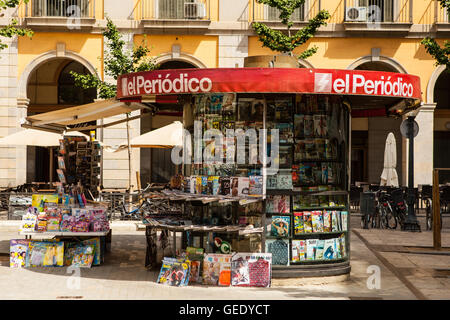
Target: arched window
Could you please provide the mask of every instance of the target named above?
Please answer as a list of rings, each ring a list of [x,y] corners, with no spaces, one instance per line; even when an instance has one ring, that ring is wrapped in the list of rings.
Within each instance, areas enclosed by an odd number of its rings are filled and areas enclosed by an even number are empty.
[[[182,61],[175,60],[172,60],[168,61],[161,63],[159,68],[160,70],[175,69],[184,69],[197,68],[197,67],[190,63]]]
[[[90,74],[87,68],[81,64],[75,61],[71,61],[64,67],[60,73],[58,80],[58,104],[65,105],[78,105],[85,104],[93,102],[96,97],[97,93],[95,88],[85,89],[75,86],[74,77],[69,73],[72,71],[82,74]]]
[[[437,105],[436,106],[437,109],[450,109],[450,70],[447,69],[440,74],[436,82],[434,89],[434,99]]]

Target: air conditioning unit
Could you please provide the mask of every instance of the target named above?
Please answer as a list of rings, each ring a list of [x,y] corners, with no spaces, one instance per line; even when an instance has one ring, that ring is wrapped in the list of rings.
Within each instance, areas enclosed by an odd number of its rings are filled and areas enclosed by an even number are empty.
[[[206,8],[204,3],[191,2],[188,2],[184,3],[184,17],[187,19],[198,19],[205,18],[206,16]]]
[[[349,7],[347,8],[346,9],[346,13],[345,20],[348,21],[367,21],[367,7]]]

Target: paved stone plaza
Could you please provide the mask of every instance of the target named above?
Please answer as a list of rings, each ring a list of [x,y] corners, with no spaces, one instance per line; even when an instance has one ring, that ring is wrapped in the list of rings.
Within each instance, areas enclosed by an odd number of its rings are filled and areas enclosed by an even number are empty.
[[[145,236],[143,231],[136,231],[133,223],[113,223],[112,251],[106,256],[106,262],[101,266],[82,270],[78,289],[74,288],[76,281],[66,268],[9,269],[9,240],[20,237],[17,233],[17,222],[3,221],[0,225],[0,299],[187,299],[254,299],[259,300],[284,299],[450,299],[450,251],[443,251],[438,254],[426,248],[432,246],[432,232],[412,233],[388,230],[363,230],[359,228],[360,217],[353,215],[351,237],[351,260],[352,272],[346,281],[315,279],[292,280],[289,286],[282,286],[276,280],[270,289],[257,288],[213,287],[198,285],[186,287],[166,287],[155,283],[158,271],[149,271],[144,268],[145,244]],[[381,275],[380,289],[369,289],[367,285],[368,277],[372,275],[367,272],[369,266],[379,266]],[[446,228],[450,219],[445,218],[442,239],[443,246],[450,247],[450,230]]]

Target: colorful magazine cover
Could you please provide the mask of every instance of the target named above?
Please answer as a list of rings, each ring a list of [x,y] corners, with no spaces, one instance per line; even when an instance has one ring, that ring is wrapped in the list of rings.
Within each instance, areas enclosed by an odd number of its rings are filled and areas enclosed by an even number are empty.
[[[304,240],[292,240],[292,262],[296,262],[305,261],[306,259],[306,241]]]
[[[90,268],[92,265],[94,260],[95,250],[95,246],[93,245],[86,245],[80,244],[76,246],[75,245],[75,249],[73,253],[73,256],[71,265],[77,267],[86,268]]]
[[[197,176],[196,179],[195,193],[198,194],[202,194],[202,176]]]
[[[29,246],[30,240],[11,240],[10,243],[10,267],[13,268],[22,268],[26,267],[27,263],[28,256],[29,250]]]
[[[231,282],[231,255],[223,254],[205,254],[203,262],[203,274],[202,276],[203,280],[203,284],[225,286],[229,286]]]
[[[307,239],[306,242],[306,260],[313,260],[317,259],[315,257],[317,246],[318,239]]]
[[[160,272],[158,276],[157,283],[169,286],[182,286],[186,285],[189,268],[189,263],[185,261],[181,261],[175,258],[171,258],[165,257],[162,262],[162,266]]]
[[[290,224],[290,216],[272,216],[272,221],[271,225],[272,225],[271,231],[271,235],[277,237],[287,237],[289,236]]]
[[[317,242],[317,246],[315,256],[315,260],[323,260],[324,250],[325,240],[321,239],[320,238]]]
[[[238,196],[239,186],[239,177],[231,177],[231,195],[234,197]]]
[[[36,227],[37,220],[37,216],[29,212],[27,212],[22,218],[20,229],[21,232],[34,232]]]
[[[304,211],[306,212],[303,212],[304,231],[306,233],[311,233],[313,232],[312,221],[312,213],[308,211]]]
[[[346,246],[346,238],[344,234],[343,234],[338,238],[339,242],[339,249],[341,258],[342,258],[346,257],[347,253]]]
[[[272,255],[269,253],[237,253],[233,255],[231,265],[231,286],[270,287],[271,281],[271,273]]]
[[[324,245],[324,251],[323,258],[327,260],[337,259],[336,258],[336,244],[335,239],[326,239]]]
[[[102,261],[101,260],[101,245],[100,238],[98,237],[90,239],[80,242],[84,245],[90,245],[94,246],[94,254],[93,261],[92,265],[100,265]]]
[[[323,232],[323,221],[322,212],[320,211],[313,211],[312,214],[312,225],[313,233],[319,233]]]
[[[332,232],[332,223],[331,218],[332,212],[330,211],[325,210],[323,214],[323,222],[324,228],[323,226],[324,232]]]
[[[281,239],[267,239],[265,243],[266,247],[266,253],[271,253],[272,255],[272,264],[275,265],[289,265],[289,240]]]
[[[220,190],[219,191],[220,187],[219,181],[220,177],[218,176],[209,176],[208,178],[208,182],[211,181],[212,187],[212,195],[218,195]]]
[[[286,174],[281,172],[277,175],[277,189],[288,190],[292,190],[293,185],[292,184],[292,175],[290,171],[288,172],[290,173]]]
[[[332,211],[331,219],[332,221],[332,232],[336,232],[339,231],[339,225],[338,216],[339,212],[337,211]]]
[[[249,194],[252,195],[262,195],[263,191],[263,177],[261,176],[250,176],[249,179]]]
[[[341,225],[341,231],[347,231],[348,229],[348,212],[346,211],[341,211],[340,215]]]
[[[266,182],[267,189],[272,189],[270,190],[277,189],[277,175],[267,175]]]
[[[297,235],[304,233],[303,213],[304,212],[295,212],[294,215],[294,234]]]
[[[279,196],[275,198],[277,202],[276,205],[276,212],[281,213],[290,213],[290,197],[288,196]]]
[[[36,241],[32,240],[29,244],[29,259],[27,262],[27,267],[62,267],[64,264],[64,242],[50,241]]]
[[[238,177],[238,194],[239,196],[248,195],[249,193],[249,186],[250,182],[249,177]]]
[[[231,193],[231,181],[230,177],[220,177],[220,194],[223,195],[230,195]]]
[[[208,176],[202,176],[201,179],[201,185],[202,191],[201,189],[201,194],[208,194]]]
[[[196,192],[196,187],[197,177],[195,176],[191,176],[189,182],[189,190],[191,194],[195,194]]]

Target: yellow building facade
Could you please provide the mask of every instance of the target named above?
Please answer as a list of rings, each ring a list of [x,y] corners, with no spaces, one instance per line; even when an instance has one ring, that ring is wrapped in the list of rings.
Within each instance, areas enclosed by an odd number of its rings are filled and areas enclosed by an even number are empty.
[[[103,63],[106,48],[102,33],[106,25],[106,17],[110,17],[118,27],[129,49],[145,40],[151,48],[151,53],[162,68],[179,68],[184,67],[207,68],[242,67],[246,56],[273,54],[269,49],[263,48],[251,27],[252,21],[264,21],[274,28],[282,30],[276,11],[253,0],[75,0],[66,2],[53,0],[31,0],[28,4],[7,12],[7,16],[17,17],[20,24],[35,31],[33,38],[6,39],[10,47],[0,53],[0,137],[22,130],[20,124],[24,116],[90,102],[96,98],[96,92],[74,88],[69,71],[96,73],[105,80],[112,81],[104,72]],[[420,132],[415,141],[415,184],[432,184],[432,167],[450,167],[450,78],[443,67],[438,67],[419,42],[426,36],[437,38],[440,43],[450,39],[450,26],[448,14],[433,0],[306,0],[304,6],[295,12],[294,33],[321,9],[327,9],[331,16],[327,26],[322,27],[311,41],[296,50],[296,54],[313,46],[319,47],[317,53],[301,63],[301,67],[341,69],[363,69],[409,73],[421,77],[423,104],[416,119],[420,126]],[[359,118],[352,120],[352,182],[361,181],[379,183],[383,162],[384,142],[389,132],[394,132],[397,139],[399,178],[405,185],[407,174],[407,144],[398,130],[402,119]],[[48,150],[34,147],[4,146],[0,148],[0,188],[48,179]],[[172,172],[166,172],[159,162],[167,160],[167,154],[155,151],[133,150],[132,170],[140,172],[142,183],[167,179]],[[104,188],[125,188],[128,184],[128,160],[126,151],[113,154],[104,153],[102,178]],[[131,122],[132,137],[179,119],[180,114],[170,113]],[[115,145],[126,139],[125,124],[98,130],[97,137],[107,144]],[[108,122],[116,119],[98,120]]]

